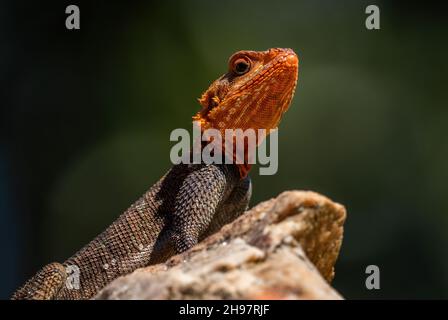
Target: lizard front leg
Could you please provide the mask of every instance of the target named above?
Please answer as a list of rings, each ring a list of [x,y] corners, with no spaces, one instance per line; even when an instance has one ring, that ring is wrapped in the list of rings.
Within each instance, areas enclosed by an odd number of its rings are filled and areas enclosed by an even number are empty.
[[[243,214],[247,209],[249,205],[250,200],[252,193],[252,185],[250,177],[246,176],[245,178],[238,181],[230,194],[218,207],[214,216],[207,229],[202,235],[199,240],[202,240],[212,234],[218,231],[223,226],[231,222]]]
[[[59,291],[62,289],[66,282],[67,278],[67,274],[64,266],[59,263],[55,262],[45,266],[39,271],[38,271],[34,277],[29,280],[19,289],[14,293],[11,299],[14,300],[48,300],[55,299]]]
[[[190,172],[180,183],[179,189],[173,200],[173,208],[170,221],[171,238],[173,242],[176,253],[183,252],[195,245],[209,228],[212,221],[216,219],[216,215],[220,212],[223,205],[229,197],[240,180],[238,174],[238,172],[234,166],[218,165],[200,165]]]

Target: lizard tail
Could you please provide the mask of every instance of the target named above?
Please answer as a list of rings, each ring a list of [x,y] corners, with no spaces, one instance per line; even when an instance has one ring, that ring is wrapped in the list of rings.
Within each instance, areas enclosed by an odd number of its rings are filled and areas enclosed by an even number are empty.
[[[55,299],[58,293],[65,283],[67,278],[65,267],[62,264],[54,262],[45,266],[39,271],[19,289],[15,292],[11,298],[11,300],[48,300]]]

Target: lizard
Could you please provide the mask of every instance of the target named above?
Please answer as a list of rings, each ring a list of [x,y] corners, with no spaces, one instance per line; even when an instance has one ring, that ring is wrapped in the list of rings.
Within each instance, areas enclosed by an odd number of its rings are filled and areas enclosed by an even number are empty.
[[[204,164],[174,164],[162,178],[113,222],[108,228],[75,254],[63,263],[54,262],[45,266],[12,295],[12,299],[48,300],[53,299],[89,299],[107,284],[116,278],[148,265],[165,262],[169,257],[187,250],[242,214],[248,207],[252,192],[252,185],[248,173],[252,165],[245,162],[241,164]],[[292,49],[272,48],[265,51],[251,51],[247,50],[236,52],[229,59],[227,72],[211,84],[199,99],[201,108],[192,119],[201,123],[201,130],[213,128],[221,131],[225,129],[266,129],[277,128],[282,117],[289,107],[294,94],[298,77],[299,59]],[[68,268],[77,267],[79,287],[67,286],[69,275]]]

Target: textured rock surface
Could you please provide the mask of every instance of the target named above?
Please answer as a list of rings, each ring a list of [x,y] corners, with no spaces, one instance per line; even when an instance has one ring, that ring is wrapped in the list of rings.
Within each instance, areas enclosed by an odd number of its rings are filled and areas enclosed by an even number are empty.
[[[276,198],[260,203],[236,220],[188,251],[169,259],[166,263],[151,266],[137,270],[133,273],[117,279],[111,283],[97,295],[96,299],[341,299],[340,295],[329,285],[334,276],[334,266],[340,250],[346,213],[344,207],[316,193],[300,191],[286,191]]]

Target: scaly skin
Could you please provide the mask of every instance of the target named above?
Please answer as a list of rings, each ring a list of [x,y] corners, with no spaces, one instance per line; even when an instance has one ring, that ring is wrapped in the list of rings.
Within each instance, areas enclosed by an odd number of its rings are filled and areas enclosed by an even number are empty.
[[[251,182],[247,174],[250,168],[250,164],[209,164],[180,164],[174,166],[138,200],[102,233],[64,263],[52,263],[44,267],[22,287],[15,292],[12,299],[89,299],[113,279],[148,265],[162,262],[171,256],[189,249],[205,237],[213,233],[242,214],[248,206],[251,194]],[[213,128],[222,132],[226,129],[271,129],[277,127],[283,114],[289,107],[296,85],[298,73],[298,58],[291,49],[271,49],[263,52],[249,51],[239,51],[230,58],[228,72],[214,82],[199,100],[202,108],[192,119],[200,122],[202,130]],[[70,288],[66,283],[74,283],[66,271],[74,267],[79,268],[79,288]]]

